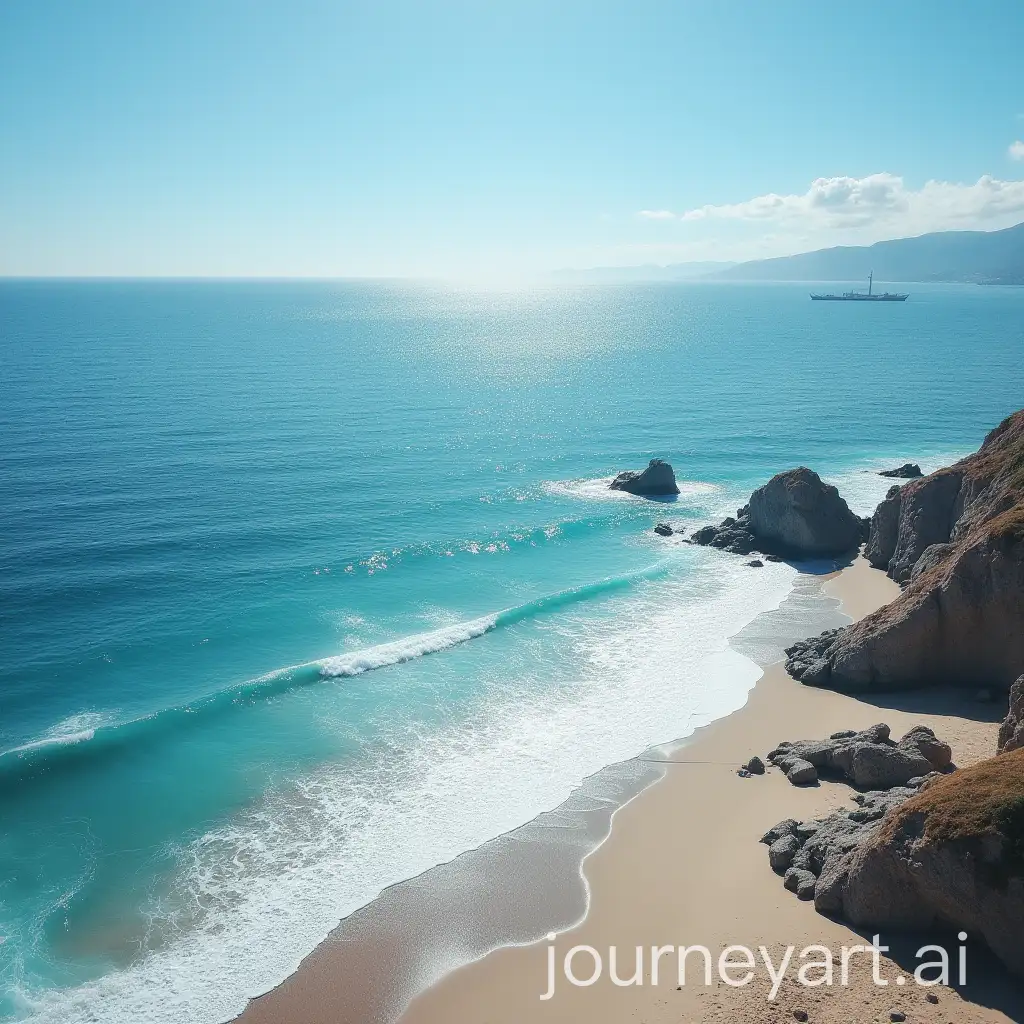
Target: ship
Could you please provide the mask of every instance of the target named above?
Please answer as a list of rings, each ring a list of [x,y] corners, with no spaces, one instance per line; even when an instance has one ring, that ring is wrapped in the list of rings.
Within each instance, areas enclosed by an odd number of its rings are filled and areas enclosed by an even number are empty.
[[[869,287],[866,293],[853,291],[836,294],[810,294],[811,299],[817,301],[906,301],[910,295],[890,292],[878,293],[873,293],[873,270],[869,275]]]

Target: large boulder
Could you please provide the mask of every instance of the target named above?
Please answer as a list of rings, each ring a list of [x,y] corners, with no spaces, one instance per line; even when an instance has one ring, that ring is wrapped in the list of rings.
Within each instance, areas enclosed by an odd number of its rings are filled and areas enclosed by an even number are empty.
[[[622,490],[632,494],[644,496],[657,496],[680,494],[671,464],[659,459],[652,459],[644,471],[625,471],[617,475],[610,485],[610,489]]]
[[[835,487],[826,484],[812,471],[802,467],[778,474],[752,493],[748,504],[738,510],[736,517],[727,517],[721,524],[705,526],[691,534],[691,542],[745,555],[755,550],[777,557],[787,557],[796,559],[842,555],[854,551],[866,535],[865,523],[851,512]]]
[[[790,672],[801,681],[848,691],[949,684],[979,689],[1007,690],[1024,669],[1024,473],[1024,414],[1021,410],[990,433],[979,451],[951,467],[894,489],[874,513],[865,553],[873,565],[883,569],[905,589],[895,601],[844,630],[808,640],[791,653]]]
[[[1010,690],[1008,713],[1000,728],[998,740],[998,749],[1000,753],[1007,753],[1024,747],[1024,674],[1015,681]]]
[[[860,519],[853,514],[835,487],[824,483],[816,473],[809,469],[802,467],[775,475],[770,481],[752,493],[748,506],[751,533],[774,550],[810,555],[834,555],[848,552],[858,547],[861,540],[862,528]]]

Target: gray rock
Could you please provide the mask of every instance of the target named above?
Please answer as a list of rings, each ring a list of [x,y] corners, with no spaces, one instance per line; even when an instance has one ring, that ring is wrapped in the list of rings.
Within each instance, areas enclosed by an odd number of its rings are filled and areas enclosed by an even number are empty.
[[[780,822],[761,837],[760,842],[770,846],[782,837],[793,834],[800,823],[795,819],[789,818]]]
[[[796,759],[790,763],[786,772],[788,780],[795,785],[806,785],[817,781],[818,777],[817,770],[813,764],[808,761],[801,759]]]
[[[936,737],[934,731],[927,726],[919,725],[909,730],[899,741],[899,747],[910,752],[916,752],[929,761],[933,769],[940,772],[944,771],[952,764],[952,752],[950,746]]]
[[[901,466],[893,469],[880,471],[878,475],[883,477],[894,478],[912,479],[920,477],[923,475],[919,465],[910,463],[906,463]]]
[[[766,769],[764,763],[761,758],[755,755],[749,760],[745,766],[747,771],[754,775],[763,775]]]
[[[1024,674],[1013,683],[1010,690],[1008,713],[1000,728],[998,739],[998,753],[1006,753],[1024,747]]]
[[[854,745],[850,767],[847,773],[856,786],[877,789],[886,789],[896,786],[902,786],[910,779],[928,772],[932,767],[931,763],[920,754],[897,747],[866,743]]]
[[[783,836],[772,843],[769,849],[769,861],[772,868],[778,874],[784,874],[791,865],[794,855],[800,850],[801,844],[795,835],[790,834]]]
[[[746,563],[750,567],[755,567],[755,568],[764,566],[764,562],[759,559],[753,559]]]
[[[834,487],[823,483],[816,473],[803,466],[777,475],[751,495],[748,510],[751,531],[756,538],[779,554],[790,553],[801,556],[833,555],[847,552],[859,546],[861,535],[861,524]]]
[[[791,866],[786,872],[784,878],[784,887],[788,890],[794,892],[801,900],[810,900],[814,898],[817,878],[811,871]]]
[[[806,468],[798,468],[777,475],[752,493],[749,504],[738,510],[737,517],[727,517],[720,525],[703,527],[691,536],[695,543],[712,546],[737,554],[747,554],[754,550],[765,552],[766,559],[777,561],[783,557],[804,558],[846,553],[856,548],[866,534],[866,525],[851,512],[835,487],[823,483],[817,474]]]
[[[653,528],[655,533],[661,536],[672,536],[674,531],[670,524],[659,522]]]
[[[797,778],[813,781],[808,773],[804,772],[804,765],[845,777],[859,788],[875,790],[906,786],[913,779],[923,779],[936,771],[948,771],[951,767],[951,751],[949,745],[938,739],[929,727],[918,726],[908,731],[898,744],[892,741],[889,728],[884,722],[858,732],[846,730],[823,740],[785,741],[768,754],[768,760],[784,771],[792,782],[794,769],[805,773]]]
[[[626,471],[617,475],[610,485],[610,489],[623,490],[636,495],[653,496],[678,494],[679,491],[671,464],[659,459],[652,459],[646,469],[640,472],[634,471]]]

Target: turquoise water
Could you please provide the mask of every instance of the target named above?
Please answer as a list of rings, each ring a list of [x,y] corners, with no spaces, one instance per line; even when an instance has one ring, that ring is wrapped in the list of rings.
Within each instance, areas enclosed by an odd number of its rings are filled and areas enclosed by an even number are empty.
[[[810,303],[802,286],[657,285],[499,293],[339,283],[0,282],[0,965],[4,1018],[220,1022],[284,976],[338,920],[391,884],[515,826],[563,799],[583,776],[741,705],[758,669],[728,649],[727,638],[788,594],[795,570],[783,564],[750,571],[741,559],[656,538],[649,528],[663,517],[696,525],[733,510],[769,473],[803,462],[837,482],[859,512],[868,512],[890,484],[868,471],[910,458],[931,469],[978,445],[988,428],[1024,402],[1024,290],[918,286],[899,309]],[[684,492],[670,504],[608,492],[606,478],[658,455],[672,460]]]

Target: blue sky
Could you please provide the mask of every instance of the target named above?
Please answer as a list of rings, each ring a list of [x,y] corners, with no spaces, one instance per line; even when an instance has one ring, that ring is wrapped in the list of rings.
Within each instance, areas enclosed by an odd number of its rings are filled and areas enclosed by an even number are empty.
[[[0,274],[368,275],[508,274],[562,267],[748,258],[954,227],[997,228],[1024,220],[1024,144],[1024,30],[1024,5],[1017,0],[831,3],[739,0],[486,2],[182,0],[164,4],[135,0],[2,0],[0,12]]]

